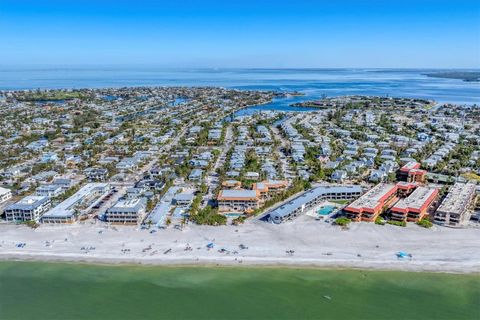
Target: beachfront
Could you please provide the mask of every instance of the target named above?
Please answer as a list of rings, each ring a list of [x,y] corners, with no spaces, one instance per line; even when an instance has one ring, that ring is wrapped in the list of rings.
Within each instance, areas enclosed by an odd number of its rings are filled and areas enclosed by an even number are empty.
[[[301,216],[293,223],[274,225],[254,220],[248,221],[240,227],[232,226],[211,227],[187,225],[183,230],[169,229],[152,232],[134,227],[111,227],[90,222],[66,226],[41,226],[34,230],[25,226],[5,224],[0,225],[0,260],[13,260],[64,261],[115,264],[195,265],[230,265],[249,266],[254,265],[351,268],[441,272],[474,273],[480,269],[480,229],[453,229],[436,226],[428,230],[410,223],[405,229],[389,225],[382,226],[366,223],[353,223],[347,231],[320,221],[313,221],[310,217]],[[411,254],[412,258],[399,258],[395,255],[399,250]]]

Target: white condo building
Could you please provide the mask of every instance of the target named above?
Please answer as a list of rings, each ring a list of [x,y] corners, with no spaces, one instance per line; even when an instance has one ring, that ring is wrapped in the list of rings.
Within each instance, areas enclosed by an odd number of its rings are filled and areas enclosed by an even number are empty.
[[[8,200],[12,197],[12,193],[11,190],[1,187],[0,188],[0,204],[3,203]]]
[[[4,209],[6,220],[9,221],[17,221],[21,222],[34,220],[35,221],[39,221],[43,213],[49,209],[51,205],[50,199],[48,197],[40,196],[27,196],[22,199],[16,203],[8,206]]]

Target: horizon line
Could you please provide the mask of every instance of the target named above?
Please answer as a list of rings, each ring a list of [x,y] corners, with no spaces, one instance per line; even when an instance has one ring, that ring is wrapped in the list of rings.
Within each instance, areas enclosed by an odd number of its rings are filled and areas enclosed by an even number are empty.
[[[159,64],[153,64],[143,63],[141,64],[13,64],[15,65],[9,64],[8,65],[0,64],[0,69],[33,68],[31,69],[54,68],[100,68],[98,67],[107,68],[154,68],[168,70],[344,70],[348,69],[353,70],[357,69],[362,70],[432,70],[480,70],[480,66],[476,67],[370,67],[366,66],[362,67],[347,66],[343,67],[314,67],[316,66],[308,67],[251,67],[229,66],[216,67],[212,66],[167,66]]]

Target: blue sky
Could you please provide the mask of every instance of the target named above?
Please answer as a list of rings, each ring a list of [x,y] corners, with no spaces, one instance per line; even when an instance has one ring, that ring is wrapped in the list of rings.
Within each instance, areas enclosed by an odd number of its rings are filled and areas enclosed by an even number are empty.
[[[231,0],[218,1],[208,0],[198,1],[186,0],[164,1],[100,1],[48,1],[0,0],[0,65],[91,65],[98,64],[121,65],[153,65],[169,67],[380,67],[413,68],[417,67],[458,68],[480,68],[480,1],[410,0],[344,0],[317,1],[297,0],[293,1]]]

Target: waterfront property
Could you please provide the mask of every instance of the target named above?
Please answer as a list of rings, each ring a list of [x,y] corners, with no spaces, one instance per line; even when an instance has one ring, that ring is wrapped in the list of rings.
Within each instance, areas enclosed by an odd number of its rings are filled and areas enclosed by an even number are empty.
[[[420,186],[418,187],[407,197],[398,201],[391,209],[392,218],[393,220],[402,221],[418,222],[419,220],[423,219],[429,209],[437,198],[439,193],[438,189]]]
[[[75,222],[79,215],[88,214],[92,207],[104,196],[109,192],[111,186],[107,183],[88,183],[73,195],[43,215],[41,222],[46,223],[70,223]]]
[[[114,205],[106,211],[105,216],[105,220],[110,223],[125,224],[137,224],[143,221],[145,213],[146,205],[146,198],[138,198],[136,199],[120,200]]]
[[[300,110],[304,98],[293,92],[242,90],[208,87],[136,87],[131,88],[13,91],[0,91],[0,111],[12,118],[0,118],[7,134],[0,137],[0,168],[1,185],[11,190],[13,195],[27,195],[37,188],[37,195],[49,196],[54,204],[72,194],[87,182],[106,182],[118,187],[102,199],[93,197],[67,210],[68,201],[51,211],[57,213],[56,220],[74,221],[101,216],[120,199],[148,198],[148,209],[154,209],[144,223],[167,227],[174,211],[176,216],[186,218],[189,204],[193,206],[190,222],[196,224],[220,224],[232,222],[216,215],[218,211],[231,214],[260,213],[289,202],[291,194],[304,190],[308,181],[316,186],[328,183],[360,185],[365,192],[379,182],[394,181],[397,172],[396,190],[386,202],[380,197],[368,208],[369,204],[349,213],[356,221],[371,221],[381,212],[391,212],[398,219],[416,218],[407,205],[418,194],[410,195],[430,175],[421,169],[436,163],[430,169],[433,174],[445,176],[444,183],[477,179],[480,154],[476,149],[478,138],[477,107],[462,105],[437,105],[432,109],[432,100],[355,95],[341,96],[343,90],[338,90],[333,98],[323,97],[312,105],[321,106],[306,113],[290,112],[283,114],[281,110]],[[326,202],[305,212],[316,218],[337,216],[337,210],[331,211]],[[61,97],[66,95],[78,97],[53,104],[43,101],[45,96]],[[264,105],[255,109],[258,113],[236,117],[237,111],[253,105]],[[158,195],[172,186],[186,194],[169,193],[160,201]],[[280,107],[266,112],[262,110],[269,101]],[[51,223],[53,219],[48,212],[42,221]],[[392,210],[395,200],[407,198]],[[134,218],[115,222],[134,223]],[[344,200],[340,212],[350,201]],[[354,203],[345,210],[355,210]],[[50,112],[56,107],[63,112]],[[288,109],[282,108],[293,103]],[[24,148],[28,144],[34,148]]]
[[[373,222],[384,210],[384,209],[397,200],[396,194],[398,187],[393,184],[380,183],[349,205],[344,209],[350,218],[355,221],[364,221]]]
[[[254,210],[259,208],[260,204],[260,192],[256,190],[234,189],[232,190],[221,190],[217,198],[219,210],[221,212],[244,212]]]
[[[175,187],[170,187],[145,220],[144,223],[148,225],[152,225],[158,228],[162,228],[166,226],[167,217],[169,213],[172,206],[172,202],[175,196],[182,188],[173,186]]]
[[[5,215],[7,221],[39,221],[43,213],[47,211],[50,207],[51,203],[49,198],[44,196],[27,196],[22,199],[14,204],[7,206],[4,211]]]
[[[362,193],[360,186],[319,186],[319,187],[306,191],[294,199],[269,212],[269,221],[277,224],[287,220],[291,220],[299,215],[317,207],[326,200],[352,200],[358,198]]]
[[[436,211],[434,219],[434,222],[445,226],[454,227],[458,227],[466,223],[470,218],[471,214],[470,207],[472,204],[475,197],[475,193],[476,185],[472,183],[458,183],[451,187],[448,194]]]

